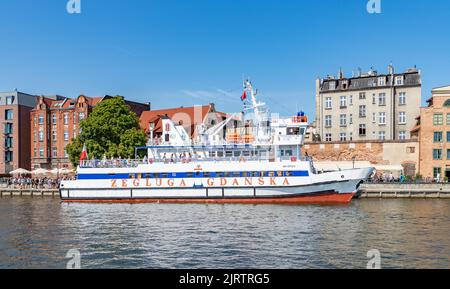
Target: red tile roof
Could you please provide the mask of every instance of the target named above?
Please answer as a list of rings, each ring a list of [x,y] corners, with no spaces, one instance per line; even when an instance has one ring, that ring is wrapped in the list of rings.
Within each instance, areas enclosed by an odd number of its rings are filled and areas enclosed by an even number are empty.
[[[194,136],[196,125],[203,123],[207,115],[211,112],[215,112],[212,104],[208,105],[193,107],[182,107],[166,109],[147,111],[143,112],[140,118],[140,127],[149,133],[149,123],[155,123],[155,127],[154,132],[158,133],[162,133],[162,125],[161,117],[166,116],[170,118],[174,121],[181,121],[181,122],[187,118],[190,120],[187,125],[183,125],[187,132],[191,131],[191,136]],[[197,113],[199,115],[194,115]]]

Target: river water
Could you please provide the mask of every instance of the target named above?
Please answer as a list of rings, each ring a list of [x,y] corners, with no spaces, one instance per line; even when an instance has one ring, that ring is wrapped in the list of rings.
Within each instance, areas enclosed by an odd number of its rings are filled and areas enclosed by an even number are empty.
[[[367,252],[372,249],[379,250],[382,268],[450,268],[450,200],[357,200],[347,206],[291,206],[269,205],[186,205],[154,204],[62,204],[58,199],[22,198],[2,198],[0,202],[0,268],[65,268],[69,259],[65,257],[69,250],[79,250],[81,268],[366,268],[368,261]]]

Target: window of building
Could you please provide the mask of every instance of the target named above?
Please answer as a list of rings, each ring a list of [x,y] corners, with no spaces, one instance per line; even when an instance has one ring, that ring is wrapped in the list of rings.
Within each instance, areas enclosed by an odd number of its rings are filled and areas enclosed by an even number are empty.
[[[366,117],[366,106],[364,105],[360,105],[359,108],[359,117]]]
[[[64,121],[64,125],[67,125],[69,121],[69,117],[68,113],[64,113],[64,118],[63,116]]]
[[[351,94],[349,97],[349,105],[352,106],[353,104],[353,97]]]
[[[399,131],[399,140],[405,140],[406,138],[406,131]]]
[[[38,124],[41,125],[45,124],[44,123],[44,115],[40,114],[39,115],[38,120]]]
[[[385,125],[386,123],[386,113],[384,112],[380,112],[379,115],[379,124],[381,125]]]
[[[385,106],[386,104],[386,93],[380,93],[378,98],[379,102],[379,106]]]
[[[55,125],[57,124],[57,118],[56,113],[53,113],[52,116],[52,124]]]
[[[441,174],[441,168],[435,167],[433,169],[433,177],[436,178],[439,176],[440,178]]]
[[[78,114],[78,118],[80,122],[81,121],[85,119],[85,113],[81,112]],[[213,123],[210,124],[215,125]]]
[[[341,96],[340,99],[340,107],[343,108],[347,107],[347,100],[346,96]]]
[[[7,134],[12,134],[13,132],[13,123],[5,123],[4,126],[4,133]]]
[[[448,99],[444,102],[443,106],[446,107],[450,107],[450,99]]]
[[[332,125],[332,116],[330,115],[326,115],[325,118],[325,127],[330,128]]]
[[[33,157],[37,157],[37,150],[35,147],[33,150]]]
[[[340,141],[346,141],[347,140],[346,133],[340,133]]]
[[[405,105],[406,103],[406,93],[404,92],[400,92],[399,95],[399,105]]]
[[[341,114],[340,117],[340,126],[345,126],[347,125],[346,120],[346,114]]]
[[[372,97],[372,104],[376,104],[376,94],[373,94]]]
[[[13,120],[13,110],[11,109],[7,109],[9,110],[5,110],[5,120]]]
[[[325,104],[325,108],[327,109],[331,109],[332,107],[332,98],[330,97],[326,97]]]
[[[362,136],[366,136],[366,125],[364,124],[360,124],[359,127],[359,135]]]
[[[435,113],[433,117],[433,124],[436,125],[443,125],[443,114],[441,113]]]
[[[450,149],[448,149],[446,150],[447,154],[447,160],[450,160]]]
[[[5,148],[7,148],[8,149],[13,147],[13,138],[11,137],[6,137],[5,140]]]
[[[57,132],[58,131],[54,130],[52,132],[52,141],[56,142],[57,140]]]
[[[386,78],[384,77],[379,77],[378,80],[378,86],[385,86],[386,82]]]
[[[442,158],[442,149],[433,149],[433,159],[436,160],[441,160]]]
[[[375,123],[376,123],[376,113],[374,113],[376,112],[372,113],[372,122]]]
[[[379,131],[379,140],[385,140],[385,131]]]
[[[403,76],[396,76],[395,79],[395,84],[398,85],[403,85]]]
[[[12,105],[14,101],[14,96],[7,96],[6,99],[6,105]]]
[[[336,85],[335,81],[330,81],[329,84],[329,88],[330,90],[334,90],[336,86]]]
[[[366,93],[365,92],[361,92],[360,94],[359,92],[359,99],[361,100],[366,99]]]
[[[353,116],[351,113],[349,116],[349,124],[353,124]]]
[[[66,131],[64,131],[64,141],[68,141],[69,139],[69,133],[66,129]]]
[[[44,149],[43,148],[39,148],[39,157],[42,158],[44,157]]]
[[[64,151],[64,157],[67,158],[70,156],[68,154],[65,148]]]
[[[433,137],[434,142],[442,142],[443,140],[443,133],[441,132],[434,132],[434,139]]]
[[[349,134],[349,140],[352,141],[353,139],[353,134],[351,131]]]
[[[5,162],[8,163],[12,162],[13,160],[13,152],[11,151],[6,151],[5,154]]]
[[[449,125],[450,125],[450,114],[446,114],[446,124]]]
[[[326,133],[325,136],[325,141],[327,142],[331,142],[332,140],[332,134],[330,133]]]
[[[58,148],[54,147],[52,149],[52,156],[55,158],[58,156],[57,149]]]
[[[399,124],[406,124],[406,112],[399,112]]]
[[[43,142],[44,140],[44,132],[43,131],[39,131],[39,142]]]
[[[447,131],[446,134],[446,138],[447,142],[450,142],[450,131]]]

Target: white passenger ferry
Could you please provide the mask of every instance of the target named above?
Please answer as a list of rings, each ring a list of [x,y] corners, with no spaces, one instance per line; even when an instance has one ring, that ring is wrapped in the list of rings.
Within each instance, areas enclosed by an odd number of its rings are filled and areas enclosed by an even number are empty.
[[[163,140],[155,145],[151,137],[148,146],[135,149],[146,150],[147,156],[139,160],[89,160],[81,162],[77,170],[77,179],[72,181],[62,181],[60,188],[60,195],[63,201],[82,202],[120,202],[133,203],[148,202],[171,203],[235,203],[258,204],[332,204],[349,203],[357,191],[360,184],[372,174],[373,168],[345,170],[323,173],[317,172],[311,159],[301,155],[301,149],[308,122],[302,112],[291,118],[281,118],[270,116],[264,104],[256,99],[256,94],[249,80],[244,85],[244,109],[249,125],[239,128],[233,127],[227,130],[226,137],[222,137],[223,131],[237,116],[233,115],[206,131],[201,131],[199,141],[192,141],[185,129],[167,117],[162,117]]]

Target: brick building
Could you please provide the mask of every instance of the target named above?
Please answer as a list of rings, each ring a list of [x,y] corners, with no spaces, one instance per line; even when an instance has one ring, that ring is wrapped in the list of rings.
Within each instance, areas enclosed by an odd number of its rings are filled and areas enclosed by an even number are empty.
[[[329,76],[324,79],[316,79],[316,129],[322,140],[332,142],[336,141],[377,140],[404,140],[410,138],[410,130],[415,126],[415,118],[420,114],[421,96],[421,78],[420,71],[415,68],[408,69],[406,72],[396,73],[393,66],[389,65],[387,74],[380,74],[372,69],[366,73],[359,72],[357,76],[346,78],[341,70],[338,77]]]
[[[450,179],[450,86],[444,86],[432,90],[432,97],[427,100],[428,106],[421,108],[420,118],[418,118],[417,126],[411,132],[418,135],[420,144],[420,174],[425,178],[438,177],[442,180],[446,177]]]
[[[44,168],[49,169],[57,167],[62,168],[70,168],[71,165],[65,148],[70,141],[78,135],[80,131],[80,122],[89,116],[95,106],[102,101],[111,98],[111,96],[97,97],[89,97],[81,95],[75,99],[72,99],[59,96],[49,97],[39,96],[37,103],[30,113],[31,129],[31,164],[33,169],[40,168]],[[138,117],[145,111],[150,109],[149,104],[126,101],[132,111],[136,113]]]
[[[226,119],[227,114],[215,110],[215,105],[211,103],[211,104],[200,106],[170,108],[166,109],[154,110],[143,112],[140,118],[140,122],[141,128],[145,130],[149,138],[152,133],[155,142],[162,137],[163,132],[162,121],[162,117],[168,117],[176,124],[182,125],[186,131],[194,141],[197,139],[198,135],[199,126],[203,126],[206,130],[210,128]],[[222,137],[225,137],[226,129],[224,126]],[[153,126],[153,133],[150,132],[150,126]]]
[[[0,135],[0,174],[7,174],[12,171],[19,168],[30,169],[30,120],[30,112],[36,104],[36,96],[15,91],[13,92],[0,93],[0,116],[2,133]]]

